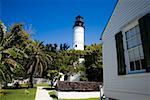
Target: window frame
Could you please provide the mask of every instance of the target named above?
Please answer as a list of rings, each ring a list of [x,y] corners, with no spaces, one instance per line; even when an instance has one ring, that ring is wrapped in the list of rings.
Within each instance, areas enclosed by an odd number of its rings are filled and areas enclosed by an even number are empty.
[[[130,66],[129,54],[128,51],[129,51],[127,45],[127,41],[126,32],[138,25],[139,25],[138,20],[137,18],[136,20],[132,21],[132,22],[127,24],[127,25],[122,28],[123,38],[124,52],[125,58],[126,70],[126,74],[131,74],[144,73],[146,72],[146,69],[137,70],[131,71]],[[134,48],[136,47],[133,47],[130,49]]]

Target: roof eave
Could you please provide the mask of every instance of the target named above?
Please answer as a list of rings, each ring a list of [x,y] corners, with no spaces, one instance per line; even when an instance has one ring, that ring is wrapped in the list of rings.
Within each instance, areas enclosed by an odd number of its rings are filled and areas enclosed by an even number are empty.
[[[117,0],[113,9],[111,13],[111,15],[108,20],[104,28],[102,34],[101,32],[100,40],[102,40],[102,35],[103,37],[104,31],[105,31],[108,24],[116,8],[119,1],[120,0]]]

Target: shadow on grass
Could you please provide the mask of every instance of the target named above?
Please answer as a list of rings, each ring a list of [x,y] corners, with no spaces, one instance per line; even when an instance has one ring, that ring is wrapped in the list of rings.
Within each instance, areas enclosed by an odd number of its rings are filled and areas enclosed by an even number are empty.
[[[8,86],[10,87],[4,87],[1,89],[11,89],[9,90],[13,89],[11,90],[18,89],[18,90],[21,89],[35,89],[36,87],[31,88],[25,87],[21,87],[17,88],[13,87]]]

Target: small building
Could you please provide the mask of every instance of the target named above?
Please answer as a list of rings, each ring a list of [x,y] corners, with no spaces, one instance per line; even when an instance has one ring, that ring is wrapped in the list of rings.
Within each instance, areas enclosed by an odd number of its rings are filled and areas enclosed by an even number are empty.
[[[150,46],[150,0],[118,0],[110,18],[101,36],[103,48],[103,58],[104,80],[104,93],[106,97],[109,97],[114,99],[125,100],[150,100]]]

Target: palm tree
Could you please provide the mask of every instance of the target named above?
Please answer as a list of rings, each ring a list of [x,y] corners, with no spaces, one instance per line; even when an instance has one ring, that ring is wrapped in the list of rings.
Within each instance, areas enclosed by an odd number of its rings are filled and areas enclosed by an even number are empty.
[[[64,51],[63,50],[65,51],[69,49],[71,47],[66,43],[62,44],[60,44],[60,51]]]
[[[58,46],[55,42],[54,47],[55,52],[57,52],[57,48]]]
[[[15,34],[7,33],[6,34],[6,30],[2,22],[0,22],[0,82],[4,81],[6,82],[11,81],[12,77],[11,79],[13,69],[17,66],[19,65],[17,61],[16,60],[17,58],[21,59],[24,55],[25,56],[27,57],[24,52],[19,49],[16,49],[18,48],[11,46],[12,47],[8,47],[8,44],[12,42],[13,38],[13,35]],[[1,89],[1,85],[0,87]]]
[[[45,49],[46,47],[46,51],[56,53],[58,48],[57,49],[58,45],[56,44],[57,43],[53,44],[49,43],[51,44],[46,44]]]
[[[28,55],[29,55],[29,58],[27,60],[27,65],[26,65],[28,70],[29,80],[29,87],[32,88],[33,88],[33,84],[32,80],[33,82],[33,77],[36,76],[42,76],[43,72],[44,71],[45,71],[50,64],[52,60],[51,56],[46,52],[42,43],[44,42],[42,42],[34,41],[30,47],[29,46],[30,51]]]

